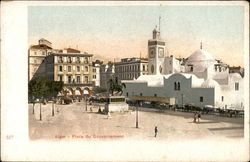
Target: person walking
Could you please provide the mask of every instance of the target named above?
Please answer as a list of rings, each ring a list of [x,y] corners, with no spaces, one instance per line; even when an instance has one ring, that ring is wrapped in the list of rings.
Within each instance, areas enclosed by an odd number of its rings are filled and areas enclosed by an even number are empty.
[[[198,123],[200,121],[201,115],[202,114],[198,113]]]
[[[155,126],[155,138],[157,136],[158,130],[157,126]]]
[[[194,118],[193,122],[195,122],[196,124],[197,112],[194,113]]]

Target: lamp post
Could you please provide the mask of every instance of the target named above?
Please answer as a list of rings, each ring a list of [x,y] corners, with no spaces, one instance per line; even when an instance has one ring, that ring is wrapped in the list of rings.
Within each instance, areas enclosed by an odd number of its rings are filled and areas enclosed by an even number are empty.
[[[57,114],[59,111],[59,109],[57,105],[56,108]],[[57,97],[57,99],[58,99],[58,98]],[[60,101],[60,100],[59,99],[59,101]]]
[[[184,95],[182,94],[181,93],[182,101],[182,108],[184,108],[183,101],[183,99]]]
[[[54,97],[52,97],[52,116],[54,116]]]
[[[34,115],[34,111],[35,101],[35,97],[33,95],[32,99],[33,103],[33,112],[32,112]]]
[[[85,107],[86,109],[85,110],[87,111],[87,95],[85,95]]]
[[[136,110],[136,128],[138,128],[138,113],[139,101],[137,101]]]
[[[87,111],[87,96],[89,93],[89,91],[85,89],[84,89],[83,93],[85,97],[85,107],[86,109],[85,110]]]
[[[41,108],[43,97],[41,97],[40,104],[40,121],[42,121],[42,115]]]

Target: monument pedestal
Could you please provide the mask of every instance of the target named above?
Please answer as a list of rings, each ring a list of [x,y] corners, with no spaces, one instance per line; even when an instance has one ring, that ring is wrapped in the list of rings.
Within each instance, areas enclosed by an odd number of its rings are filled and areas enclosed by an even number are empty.
[[[108,112],[121,112],[128,111],[129,107],[128,104],[127,104],[124,96],[110,96],[109,99],[108,103],[105,106],[105,111]]]

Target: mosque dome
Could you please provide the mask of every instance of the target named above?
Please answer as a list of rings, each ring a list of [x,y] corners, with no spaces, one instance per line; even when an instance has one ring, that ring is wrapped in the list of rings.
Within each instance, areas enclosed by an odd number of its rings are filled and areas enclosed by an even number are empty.
[[[206,51],[200,49],[196,51],[191,55],[187,58],[186,65],[186,71],[191,71],[195,73],[196,72],[203,72],[211,66],[217,63],[216,62],[216,61],[211,54]],[[192,71],[191,69],[192,66]]]
[[[193,62],[208,61],[215,61],[215,60],[211,54],[206,51],[200,49],[196,51],[191,55],[189,56],[187,61],[189,62]]]
[[[201,85],[202,88],[209,88],[220,87],[218,83],[219,82],[214,81],[216,80],[210,79],[208,79],[204,81]]]

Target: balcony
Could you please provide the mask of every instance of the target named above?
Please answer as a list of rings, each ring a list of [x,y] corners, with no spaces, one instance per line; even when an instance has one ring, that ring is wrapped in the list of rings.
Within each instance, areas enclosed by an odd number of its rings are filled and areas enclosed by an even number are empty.
[[[79,83],[77,82],[73,82],[73,81],[69,83],[63,83],[67,86],[94,86],[95,82],[93,81],[84,81]]]
[[[63,63],[63,60],[58,60],[58,63]]]

